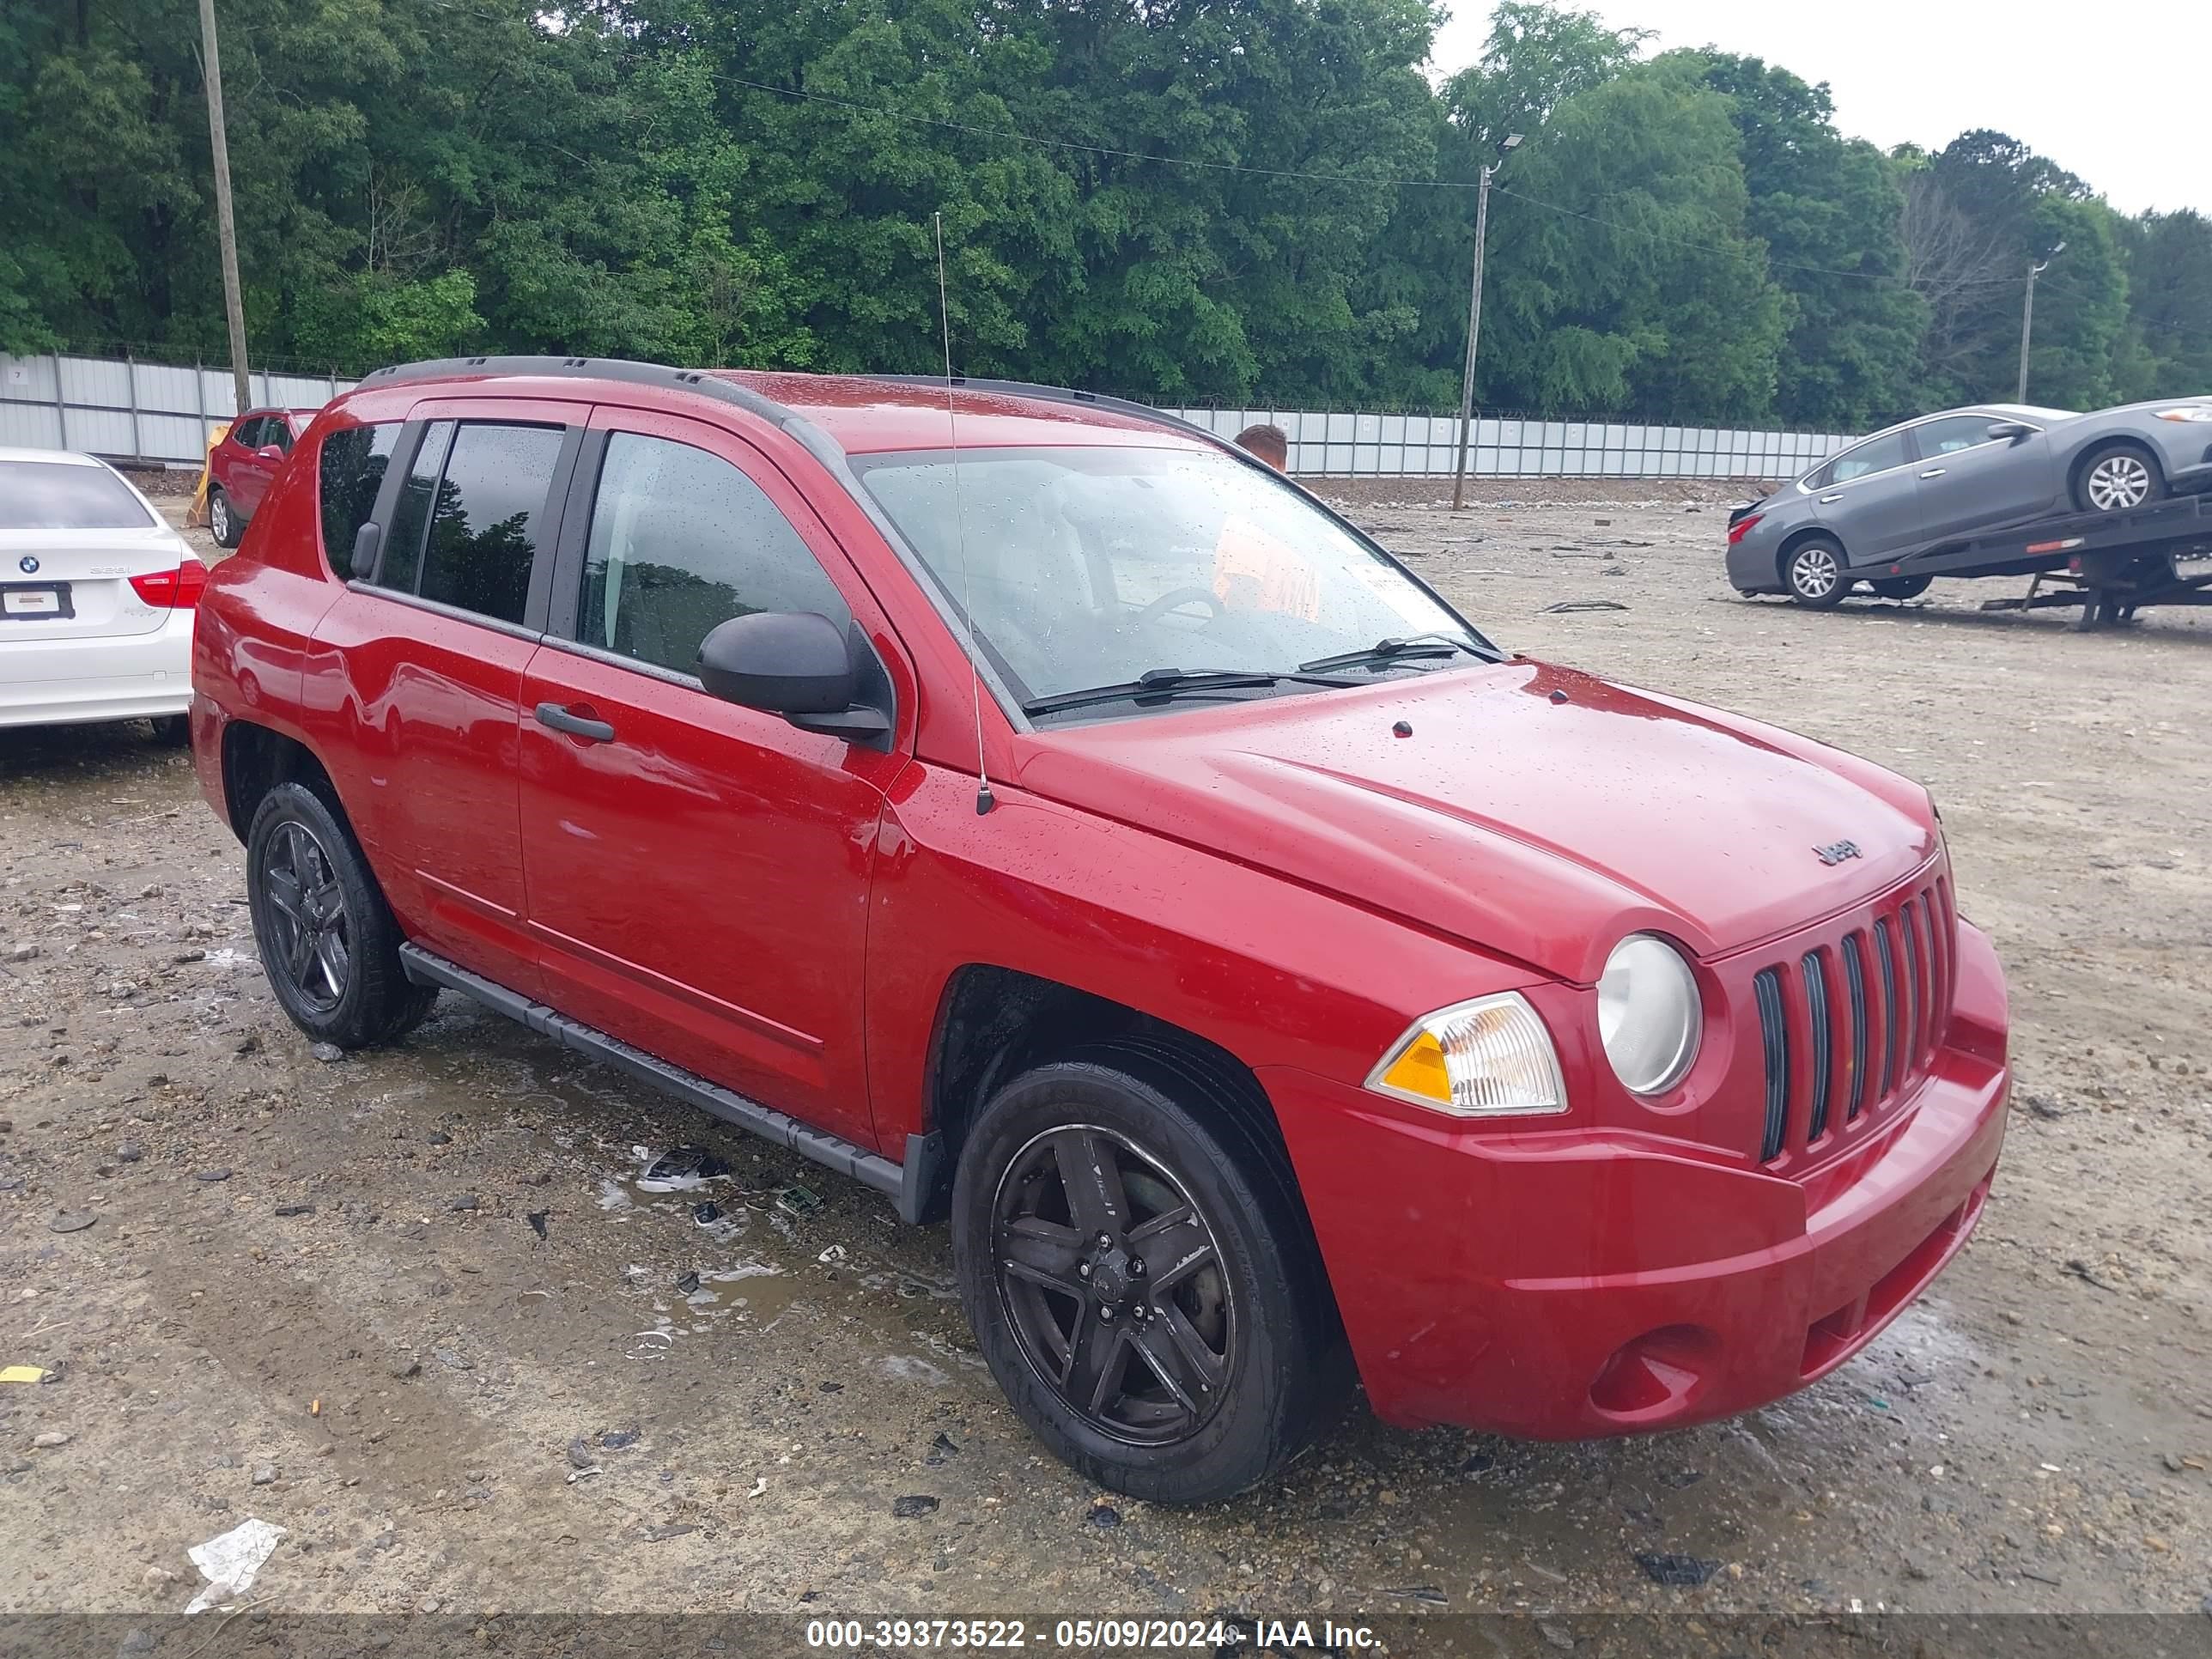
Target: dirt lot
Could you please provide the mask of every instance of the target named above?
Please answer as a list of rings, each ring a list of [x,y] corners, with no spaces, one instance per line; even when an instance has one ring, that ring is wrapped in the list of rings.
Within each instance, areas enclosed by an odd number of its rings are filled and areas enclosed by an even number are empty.
[[[1978,1236],[1936,1288],[1859,1358],[1807,1395],[1736,1422],[1645,1439],[1565,1447],[1382,1429],[1359,1408],[1281,1482],[1231,1507],[1187,1514],[1107,1498],[1042,1455],[999,1402],[955,1303],[944,1233],[900,1231],[883,1200],[702,1121],[495,1019],[453,1005],[396,1050],[322,1063],[277,1012],[256,967],[236,847],[198,799],[185,761],[131,728],[0,734],[0,1358],[59,1371],[58,1382],[0,1389],[0,1611],[176,1611],[200,1584],[185,1550],[254,1516],[286,1529],[253,1594],[280,1610],[505,1612],[695,1608],[796,1613],[1561,1609],[2194,1609],[2212,1586],[2207,1151],[2212,1151],[2212,873],[2202,830],[2211,791],[2212,616],[2093,635],[1972,609],[1990,590],[1948,584],[1909,607],[1858,601],[1827,616],[1735,599],[1718,571],[1723,493],[1693,487],[1498,487],[1459,517],[1368,483],[1354,510],[1507,646],[1755,714],[1869,754],[1929,782],[1944,805],[1965,910],[1994,932],[2013,977],[2020,1079],[2006,1160]],[[698,1194],[642,1191],[640,1152],[683,1140],[716,1150],[736,1172]],[[1638,1559],[1670,1553],[1718,1565],[1701,1587],[1663,1587]]]

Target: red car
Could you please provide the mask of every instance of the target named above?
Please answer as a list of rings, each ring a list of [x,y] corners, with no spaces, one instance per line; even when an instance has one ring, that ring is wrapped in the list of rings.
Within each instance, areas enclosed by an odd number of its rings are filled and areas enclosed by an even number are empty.
[[[573,359],[471,359],[380,372],[319,417],[199,608],[193,741],[204,791],[244,842],[258,946],[277,996],[304,1032],[346,1047],[393,1039],[448,988],[889,1194],[908,1221],[944,1218],[979,1346],[1018,1413],[1054,1451],[1099,1483],[1170,1502],[1220,1498],[1280,1468],[1358,1375],[1381,1417],[1560,1438],[1671,1427],[1757,1407],[1819,1378],[1859,1349],[1959,1251],[1980,1213],[2000,1150],[2008,1081],[2005,988],[1987,938],[1959,918],[1936,811],[1919,785],[1775,728],[1503,653],[1407,569],[1303,490],[1202,432],[1130,404],[1038,387],[667,369]]]
[[[219,545],[234,549],[297,441],[317,414],[317,410],[295,408],[253,410],[234,421],[209,457],[208,522],[211,536]]]

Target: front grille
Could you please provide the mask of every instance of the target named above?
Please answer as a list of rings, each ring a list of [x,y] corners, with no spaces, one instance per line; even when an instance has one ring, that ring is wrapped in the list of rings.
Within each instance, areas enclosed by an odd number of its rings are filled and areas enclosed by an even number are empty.
[[[1765,1095],[1759,1159],[1768,1163],[1832,1143],[1833,1138],[1873,1121],[1911,1091],[1932,1061],[1948,1021],[1952,988],[1954,921],[1947,882],[1939,878],[1793,959],[1761,969],[1753,977],[1753,1000],[1759,1022]]]

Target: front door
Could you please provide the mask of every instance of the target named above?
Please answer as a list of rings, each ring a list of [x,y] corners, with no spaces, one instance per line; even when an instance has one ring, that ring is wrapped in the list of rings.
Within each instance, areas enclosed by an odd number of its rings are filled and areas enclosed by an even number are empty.
[[[603,407],[579,460],[556,575],[550,637],[527,665],[521,690],[521,817],[529,927],[538,941],[547,1000],[561,1011],[754,1099],[862,1145],[877,1145],[866,1092],[862,997],[867,891],[885,792],[904,759],[797,729],[781,717],[714,698],[695,677],[700,641],[720,622],[753,610],[818,611],[849,626],[857,606],[879,636],[882,621],[834,542],[779,470],[732,433],[679,417]]]
[[[2060,481],[2050,460],[2046,437],[2039,430],[2024,438],[1991,441],[1987,428],[2000,417],[1985,414],[1944,416],[1917,427],[1919,501],[1928,541],[1973,535],[2024,523],[2051,511],[2057,503]]]

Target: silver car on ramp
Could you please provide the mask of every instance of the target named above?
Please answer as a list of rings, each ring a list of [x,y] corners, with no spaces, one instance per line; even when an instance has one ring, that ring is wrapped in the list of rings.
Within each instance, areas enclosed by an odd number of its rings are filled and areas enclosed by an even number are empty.
[[[2166,495],[2212,489],[2212,397],[2143,403],[2085,415],[2032,406],[1990,404],[1935,414],[1874,433],[1735,516],[1729,527],[1726,570],[1731,584],[1742,594],[1778,592],[1814,609],[1836,605],[1862,580],[1882,598],[1911,599],[1929,585],[1926,576],[1875,576],[1872,570],[1952,541],[1986,534],[2058,514],[2126,512]]]

